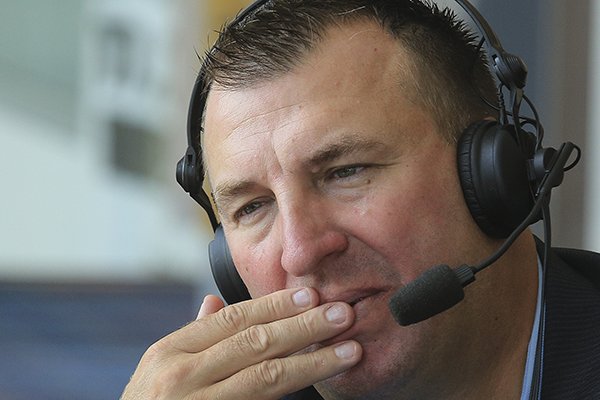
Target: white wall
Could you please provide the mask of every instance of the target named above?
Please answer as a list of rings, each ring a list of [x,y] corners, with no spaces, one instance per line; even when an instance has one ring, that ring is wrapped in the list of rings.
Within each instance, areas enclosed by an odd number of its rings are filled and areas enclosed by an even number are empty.
[[[206,227],[203,215],[188,196],[178,188],[174,178],[175,164],[185,151],[185,127],[188,99],[199,65],[195,54],[203,31],[199,2],[191,0],[174,2],[158,0],[147,1],[131,0],[111,1],[89,0],[79,24],[81,46],[79,67],[80,75],[71,77],[78,82],[76,116],[72,122],[65,124],[0,101],[0,279],[71,280],[143,280],[161,278],[198,281],[208,278],[206,244],[212,233]],[[109,57],[96,44],[96,28],[106,19],[102,12],[112,7],[117,18],[132,18],[124,22],[126,26],[139,25],[141,36],[134,38],[134,47],[139,53],[131,55],[138,68],[147,69],[144,82],[123,87],[107,84],[96,68]],[[164,145],[156,160],[154,176],[143,178],[118,171],[111,164],[107,126],[115,114],[147,126],[158,134]],[[135,75],[144,77],[138,69]]]

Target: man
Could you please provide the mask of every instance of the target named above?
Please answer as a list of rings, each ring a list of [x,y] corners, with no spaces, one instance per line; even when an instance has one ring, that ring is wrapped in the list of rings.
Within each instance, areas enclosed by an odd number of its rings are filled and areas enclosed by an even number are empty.
[[[525,399],[535,387],[532,367],[539,330],[546,334],[543,398],[593,398],[600,395],[597,373],[598,357],[588,357],[586,369],[576,367],[591,344],[600,316],[588,307],[600,304],[598,288],[553,255],[549,267],[558,269],[548,289],[548,308],[555,307],[552,296],[563,296],[557,280],[586,294],[579,309],[548,314],[547,327],[536,328],[539,317],[539,259],[533,234],[525,231],[494,265],[477,275],[477,282],[467,288],[465,301],[445,312],[406,328],[397,324],[386,306],[393,293],[436,264],[476,264],[498,249],[502,241],[483,233],[467,208],[456,165],[457,141],[472,121],[496,119],[494,84],[476,42],[446,13],[417,1],[401,0],[274,0],[223,32],[206,67],[211,84],[204,116],[204,161],[220,218],[236,267],[254,299],[227,307],[215,296],[206,296],[196,321],[156,343],[147,350],[122,399],[277,399],[313,385],[320,394],[305,391],[296,398],[355,399]],[[574,336],[556,328],[559,314],[587,325]],[[576,347],[576,359],[559,341],[576,337],[584,342]],[[599,263],[589,255],[586,266]]]

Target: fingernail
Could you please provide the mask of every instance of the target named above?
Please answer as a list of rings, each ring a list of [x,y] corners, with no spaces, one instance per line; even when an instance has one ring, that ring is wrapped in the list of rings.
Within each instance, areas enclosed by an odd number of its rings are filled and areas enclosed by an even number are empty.
[[[299,307],[305,307],[309,305],[310,305],[310,294],[308,290],[307,289],[303,289],[293,294],[292,299],[295,305]]]
[[[346,309],[342,306],[338,304],[339,305],[334,305],[329,308],[326,312],[325,315],[327,320],[331,322],[338,323],[344,322],[346,320],[347,314]]]
[[[334,351],[337,357],[343,359],[349,359],[353,357],[355,355],[356,351],[356,347],[354,343],[352,342],[346,342],[336,347],[335,347]]]

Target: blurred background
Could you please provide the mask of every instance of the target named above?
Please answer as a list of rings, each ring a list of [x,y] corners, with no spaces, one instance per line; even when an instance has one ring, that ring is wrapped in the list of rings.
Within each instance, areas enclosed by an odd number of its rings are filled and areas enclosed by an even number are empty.
[[[147,346],[193,319],[204,294],[215,291],[209,271],[206,249],[212,233],[204,214],[174,181],[175,165],[186,149],[185,130],[188,100],[200,63],[195,53],[202,53],[222,23],[250,1],[213,0],[0,0],[0,355],[0,399],[117,399]],[[600,142],[600,77],[596,70],[600,62],[600,0],[507,0],[502,2],[472,1],[487,18],[509,52],[521,55],[529,67],[528,95],[537,106],[546,130],[545,144],[555,146],[568,139],[583,147],[583,160],[553,195],[553,244],[600,250]],[[452,1],[439,3],[457,8]]]

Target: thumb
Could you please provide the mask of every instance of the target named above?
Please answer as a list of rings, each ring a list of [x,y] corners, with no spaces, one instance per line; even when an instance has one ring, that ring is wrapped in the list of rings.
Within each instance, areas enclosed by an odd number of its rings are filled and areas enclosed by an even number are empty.
[[[197,319],[199,319],[216,312],[225,307],[224,303],[219,297],[212,295],[206,295],[198,313]]]

